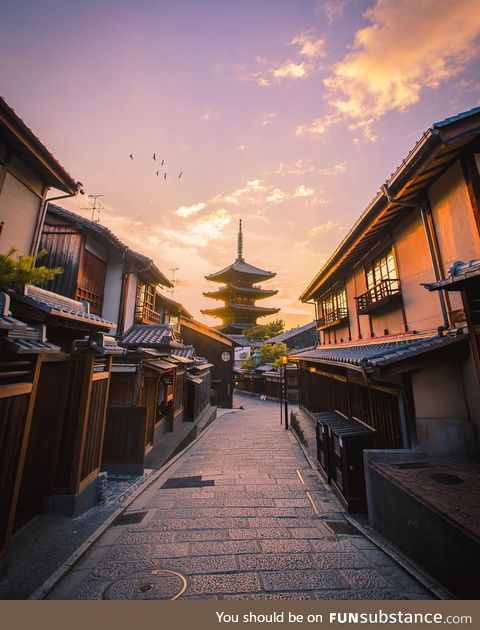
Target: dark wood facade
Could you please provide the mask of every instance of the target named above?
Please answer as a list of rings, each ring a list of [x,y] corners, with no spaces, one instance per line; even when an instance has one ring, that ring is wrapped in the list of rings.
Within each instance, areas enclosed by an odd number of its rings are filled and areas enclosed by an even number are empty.
[[[185,343],[193,345],[198,355],[204,357],[212,364],[211,397],[212,404],[223,408],[231,408],[233,403],[234,374],[233,370],[234,364],[234,342],[224,335],[209,327],[194,320],[183,318],[181,324],[181,335]]]

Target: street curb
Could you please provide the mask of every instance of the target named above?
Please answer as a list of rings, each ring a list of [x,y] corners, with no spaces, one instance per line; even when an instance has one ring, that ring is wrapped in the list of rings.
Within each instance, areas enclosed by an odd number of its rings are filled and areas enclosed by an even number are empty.
[[[225,414],[214,419],[198,436],[181,451],[148,478],[144,484],[131,494],[121,506],[110,515],[76,551],[38,588],[29,596],[28,600],[43,600],[73,568],[105,532],[114,520],[128,508],[134,501],[139,496],[148,488],[152,485],[186,452],[201,440]]]
[[[349,523],[363,534],[366,538],[380,549],[400,566],[412,577],[427,590],[439,600],[451,600],[457,598],[447,590],[415,563],[393,547],[386,539],[384,539],[371,528],[367,528],[351,515],[346,512],[342,515]],[[303,452],[311,468],[315,471],[322,483],[326,483],[312,458],[304,446],[301,442],[299,437],[294,430],[290,430]]]

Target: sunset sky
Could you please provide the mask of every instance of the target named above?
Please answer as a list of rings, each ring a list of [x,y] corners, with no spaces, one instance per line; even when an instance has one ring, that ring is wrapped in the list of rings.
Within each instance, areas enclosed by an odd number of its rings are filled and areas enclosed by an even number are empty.
[[[170,278],[172,267],[179,267],[175,298],[201,320],[214,326],[220,321],[200,315],[200,309],[216,306],[201,293],[209,288],[204,276],[234,262],[238,219],[243,218],[246,261],[278,273],[266,286],[280,289],[278,295],[261,304],[278,306],[289,327],[312,320],[314,307],[300,303],[297,298],[361,212],[424,131],[432,122],[480,105],[480,3],[476,0],[172,0],[34,0],[0,1],[0,93],[88,193],[103,193],[101,221],[132,247],[151,257]],[[86,196],[63,205],[86,216]]]

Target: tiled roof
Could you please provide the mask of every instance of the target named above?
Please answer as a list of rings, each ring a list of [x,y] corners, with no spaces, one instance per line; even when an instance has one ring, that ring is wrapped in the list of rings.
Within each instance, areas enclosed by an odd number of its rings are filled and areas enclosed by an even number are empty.
[[[97,333],[96,335],[86,339],[78,340],[75,343],[75,351],[92,350],[97,354],[106,355],[123,355],[127,352],[125,348],[119,346],[115,337],[101,333]]]
[[[395,341],[379,343],[368,343],[352,345],[324,346],[313,349],[295,352],[290,355],[296,359],[312,361],[313,362],[354,366],[360,368],[378,368],[414,357],[458,342],[469,337],[460,334],[453,337],[439,335],[420,338],[411,338],[400,341]]]
[[[48,315],[56,317],[83,323],[87,326],[101,327],[107,329],[115,328],[116,324],[96,315],[89,313],[86,303],[76,301],[53,292],[37,287],[30,285],[26,285],[24,294],[11,293],[11,297],[14,301],[31,306]]]
[[[461,290],[460,284],[471,279],[480,277],[480,259],[476,259],[466,263],[457,260],[450,269],[447,278],[431,283],[422,283],[424,287],[431,291],[440,289],[451,290]]]
[[[272,343],[283,342],[290,339],[295,337],[298,335],[311,329],[315,329],[317,323],[313,322],[308,323],[308,324],[291,329],[284,332],[280,334],[265,341],[266,344]]]
[[[179,347],[175,338],[174,332],[169,325],[134,324],[126,331],[119,341],[120,345],[131,349],[134,348],[145,347],[147,348],[170,347],[174,344]]]
[[[187,345],[182,348],[177,348],[172,350],[171,353],[173,356],[180,357],[187,359],[192,359],[192,361],[195,357],[195,350],[193,345]]]
[[[264,270],[249,264],[242,260],[237,259],[234,263],[219,271],[205,277],[209,280],[213,280],[219,278],[225,274],[229,272],[233,272],[241,275],[243,274],[256,276],[261,277],[266,279],[274,277],[276,274],[270,271]]]

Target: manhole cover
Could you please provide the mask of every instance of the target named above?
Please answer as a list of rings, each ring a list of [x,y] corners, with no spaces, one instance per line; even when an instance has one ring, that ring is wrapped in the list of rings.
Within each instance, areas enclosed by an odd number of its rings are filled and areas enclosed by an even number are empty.
[[[187,579],[181,574],[174,571],[163,569],[152,569],[138,572],[129,575],[118,579],[111,583],[103,592],[102,599],[107,600],[174,600],[180,597],[185,591],[187,587]]]
[[[163,489],[171,489],[192,488],[210,486],[214,485],[214,480],[203,480],[201,476],[190,476],[186,477],[176,477],[168,479],[161,487]]]
[[[359,535],[359,531],[348,523],[344,521],[338,520],[322,520],[322,523],[326,525],[328,529],[335,534],[346,535]]]
[[[443,485],[457,485],[463,483],[463,479],[458,476],[446,473],[435,473],[429,476],[431,479],[436,482]]]
[[[117,526],[133,524],[140,523],[144,518],[148,512],[146,511],[142,511],[140,512],[136,512],[124,513],[120,515],[112,522],[112,526]]]

